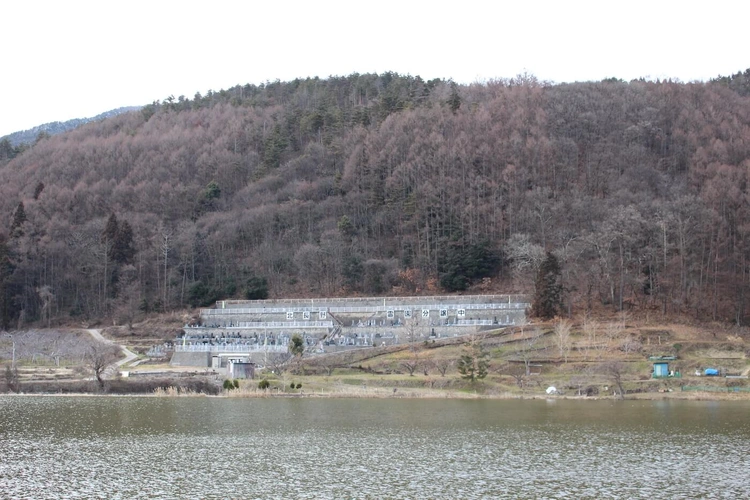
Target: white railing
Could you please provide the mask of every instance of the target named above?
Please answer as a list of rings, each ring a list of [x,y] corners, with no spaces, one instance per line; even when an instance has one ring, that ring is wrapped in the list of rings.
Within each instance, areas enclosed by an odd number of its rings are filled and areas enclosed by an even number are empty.
[[[177,343],[174,347],[175,352],[234,352],[239,353],[262,352],[285,352],[289,349],[287,345],[274,345],[252,344],[248,345],[238,344],[215,345],[207,344],[195,344],[177,345]]]
[[[263,306],[267,304],[273,307],[277,304],[289,304],[293,306],[326,308],[328,304],[372,303],[386,305],[390,303],[401,304],[416,301],[429,303],[434,302],[438,303],[443,302],[452,303],[456,301],[456,296],[397,296],[395,297],[366,297],[332,298],[292,299],[240,300],[221,300],[216,302],[216,308],[224,308],[237,305],[256,305]],[[483,302],[489,302],[518,303],[523,301],[526,297],[522,295],[514,295],[503,294],[499,295],[466,295],[461,297],[468,302],[476,303]]]
[[[455,311],[460,309],[467,310],[524,310],[529,307],[528,303],[518,303],[486,303],[448,304],[398,304],[382,306],[303,307],[275,308],[240,308],[218,309],[201,309],[200,313],[202,317],[254,314],[282,314],[290,312],[297,314],[307,312],[316,314],[322,311],[333,313],[381,313],[389,311],[420,310],[429,310],[434,311],[444,309]]]
[[[278,321],[274,322],[239,322],[228,325],[211,326],[187,327],[186,330],[188,331],[194,328],[199,329],[221,328],[222,329],[281,329],[306,328],[310,329],[317,328],[332,328],[334,325],[332,321]]]
[[[239,322],[239,328],[332,328],[334,325],[332,321],[288,321],[286,322],[281,321],[277,322]],[[237,328],[233,326],[232,328]]]
[[[458,319],[455,324],[448,326],[485,326],[496,325],[500,326],[500,324],[493,321],[494,320],[482,319],[474,319],[468,320],[462,319]]]

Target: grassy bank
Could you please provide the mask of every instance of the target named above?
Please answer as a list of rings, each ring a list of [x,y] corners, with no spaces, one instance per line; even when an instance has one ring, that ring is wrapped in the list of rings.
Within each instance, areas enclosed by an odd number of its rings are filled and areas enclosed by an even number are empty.
[[[229,391],[222,389],[224,377],[209,370],[171,367],[168,363],[147,362],[121,369],[130,372],[130,378],[108,377],[104,389],[96,384],[86,366],[53,366],[22,360],[19,367],[18,390],[30,393],[66,393],[157,394],[161,396],[204,394],[234,397],[462,398],[531,398],[548,397],[547,388],[553,386],[559,392],[553,397],[574,398],[613,398],[623,391],[628,399],[750,399],[750,392],[714,392],[750,390],[750,382],[742,377],[750,374],[750,336],[747,331],[714,324],[666,324],[619,316],[600,320],[560,321],[484,332],[471,336],[437,339],[411,344],[303,356],[277,368],[275,374],[259,366],[255,380],[239,380],[239,388]],[[666,358],[671,372],[681,377],[652,378],[654,360],[648,358],[657,356]],[[476,373],[473,381],[461,367],[462,363],[486,362],[486,373]],[[736,378],[695,376],[710,366]],[[681,392],[681,386],[708,387],[704,392]],[[270,388],[261,391],[257,385],[265,378]],[[8,390],[7,381],[0,381],[0,390]]]
[[[35,394],[90,394],[135,395],[156,394],[171,391],[187,394],[220,395],[222,390],[220,385],[214,380],[203,377],[185,378],[170,378],[116,379],[106,380],[103,388],[95,380],[28,380],[20,383],[17,391],[5,391],[12,393]]]

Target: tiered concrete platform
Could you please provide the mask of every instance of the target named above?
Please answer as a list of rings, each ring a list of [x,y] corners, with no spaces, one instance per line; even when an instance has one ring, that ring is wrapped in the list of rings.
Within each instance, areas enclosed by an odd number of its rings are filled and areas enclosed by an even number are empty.
[[[360,348],[464,335],[482,330],[526,323],[526,309],[530,306],[525,296],[513,295],[469,295],[461,296],[291,299],[252,301],[227,300],[218,302],[214,308],[202,309],[199,324],[185,327],[183,336],[175,341],[174,365],[200,357],[189,353],[206,352],[208,357],[233,359],[241,357],[257,359],[262,356],[267,358],[269,352],[286,352],[292,335],[302,335],[308,352],[312,354],[354,348]]]

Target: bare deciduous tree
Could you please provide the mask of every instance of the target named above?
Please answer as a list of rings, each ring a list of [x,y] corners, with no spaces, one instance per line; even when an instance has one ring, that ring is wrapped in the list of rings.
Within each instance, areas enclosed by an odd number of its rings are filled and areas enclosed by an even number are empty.
[[[611,349],[618,344],[622,336],[624,329],[622,323],[618,322],[609,322],[605,324],[604,331],[605,336],[607,340],[607,349]]]
[[[417,343],[411,343],[409,349],[409,357],[401,362],[400,365],[403,368],[408,372],[410,376],[413,376],[415,371],[419,368],[420,364],[419,353],[419,348]]]
[[[422,371],[425,376],[429,376],[429,373],[431,369],[435,367],[434,362],[430,360],[426,360],[421,363],[421,367]]]
[[[413,376],[415,372],[419,365],[417,360],[411,358],[401,362],[400,365],[403,368],[408,372],[410,376]]]
[[[554,332],[557,345],[560,355],[566,364],[568,360],[568,354],[571,348],[570,339],[572,324],[567,320],[563,319],[556,322],[554,328]]]
[[[10,365],[6,365],[4,375],[7,391],[10,391],[18,393],[20,391],[19,376],[17,367],[11,367]]]
[[[318,361],[317,365],[323,368],[327,376],[331,376],[336,368],[340,366],[340,365],[336,356],[326,355],[322,355]]]
[[[526,383],[530,375],[528,366],[523,365],[513,364],[508,368],[506,373],[512,377],[515,381],[518,387],[523,391],[526,387]]]
[[[582,323],[582,329],[586,339],[586,357],[588,360],[592,350],[596,351],[600,350],[598,334],[600,327],[599,323],[595,320],[591,318],[589,314],[586,314]]]
[[[114,345],[97,342],[90,345],[86,353],[86,361],[89,367],[92,371],[101,389],[105,387],[104,374],[119,358],[120,349]]]
[[[267,363],[266,367],[272,371],[275,375],[281,376],[289,367],[290,360],[292,359],[292,354],[289,352],[284,352],[282,353],[275,353],[268,356]]]
[[[599,371],[604,375],[617,387],[618,393],[618,397],[621,399],[625,399],[625,392],[623,386],[622,377],[625,370],[625,365],[619,361],[609,361],[601,364],[599,367]]]
[[[407,370],[411,377],[414,373],[420,365],[419,353],[420,349],[418,341],[422,338],[422,334],[418,318],[414,318],[406,322],[407,341],[409,342],[409,358],[401,362],[400,366]]]
[[[533,277],[539,267],[545,256],[544,247],[533,242],[528,234],[517,233],[511,236],[506,243],[506,251],[510,260],[513,264],[511,269],[515,279],[521,282],[527,282],[530,286],[533,282]]]
[[[164,272],[163,279],[164,283],[163,298],[163,306],[166,311],[169,307],[169,281],[168,270],[169,256],[172,246],[172,242],[173,230],[166,228],[164,224],[160,223],[159,227],[160,239],[159,251],[163,258]]]
[[[534,328],[529,336],[524,338],[524,329],[521,327],[520,334],[523,338],[516,345],[515,355],[519,357],[523,362],[525,375],[530,377],[531,373],[531,363],[533,356],[538,351],[538,344],[544,333],[537,328]]]
[[[628,336],[622,343],[620,347],[621,350],[626,353],[636,352],[640,352],[643,347],[641,343],[638,339],[631,336]]]
[[[584,387],[590,379],[586,374],[582,373],[572,377],[571,378],[570,384],[576,388],[576,395],[580,396],[584,394]]]
[[[48,329],[50,327],[51,311],[51,305],[55,297],[51,290],[51,286],[45,285],[38,288],[37,292],[42,303],[41,313],[42,319],[46,321],[47,327]]]
[[[415,343],[421,340],[423,336],[423,332],[418,318],[414,318],[406,321],[406,337],[407,341],[411,344],[409,349],[414,349]]]
[[[442,377],[445,377],[446,373],[454,364],[454,360],[443,358],[439,358],[434,361],[435,368],[436,368]]]

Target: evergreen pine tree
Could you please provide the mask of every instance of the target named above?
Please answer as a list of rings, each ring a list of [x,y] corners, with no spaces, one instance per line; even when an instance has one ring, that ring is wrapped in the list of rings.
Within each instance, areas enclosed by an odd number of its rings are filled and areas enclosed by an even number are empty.
[[[131,225],[127,221],[123,221],[119,225],[113,241],[113,260],[120,264],[128,264],[132,263],[136,253],[133,243],[134,237]]]
[[[461,105],[461,98],[458,92],[458,85],[454,82],[450,82],[451,89],[451,93],[447,101],[448,106],[454,114],[457,112]]]
[[[550,319],[556,316],[562,308],[562,298],[563,288],[560,282],[561,274],[561,269],[558,260],[551,252],[547,252],[545,259],[541,264],[536,277],[534,298],[532,304],[532,315],[541,319]]]
[[[13,297],[16,291],[13,281],[13,275],[15,268],[11,258],[11,252],[4,236],[0,233],[0,324],[3,329],[7,329],[18,313],[18,308],[14,306]]]
[[[107,242],[110,245],[114,243],[118,230],[118,221],[116,216],[113,212],[109,217],[105,228],[102,233],[101,238],[103,242]]]
[[[38,200],[38,199],[45,187],[45,186],[43,182],[39,182],[35,188],[33,196],[34,200]]]
[[[463,353],[459,359],[457,364],[457,368],[462,377],[472,382],[483,379],[487,376],[489,368],[489,356],[480,343],[476,339],[472,339],[465,347]]]
[[[22,236],[24,233],[22,227],[27,219],[23,202],[21,201],[18,205],[14,214],[10,230],[12,236]]]

